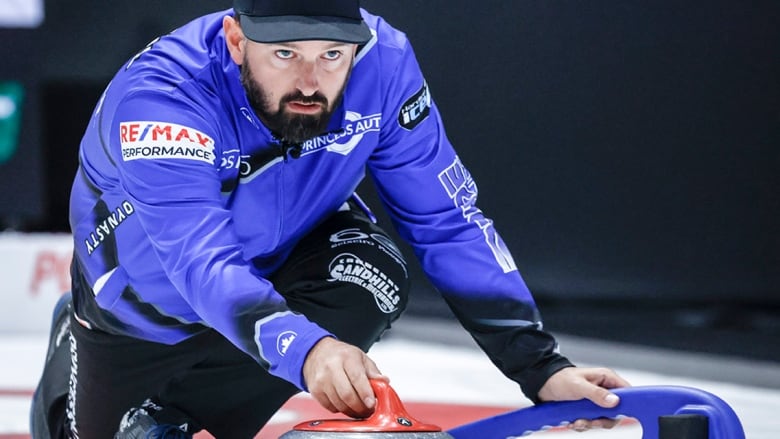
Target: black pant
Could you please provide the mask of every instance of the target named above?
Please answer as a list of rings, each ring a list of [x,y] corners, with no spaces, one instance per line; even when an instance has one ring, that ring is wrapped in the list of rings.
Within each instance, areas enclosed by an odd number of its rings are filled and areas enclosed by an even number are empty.
[[[72,404],[78,438],[112,438],[124,413],[147,398],[156,398],[163,407],[175,407],[217,438],[253,437],[267,421],[298,389],[290,383],[271,375],[217,332],[211,330],[171,346],[85,329],[74,320],[71,326],[75,348],[74,374],[75,388]],[[333,333],[341,340],[367,350],[402,312],[408,300],[408,278],[405,263],[387,235],[360,212],[354,210],[336,213],[301,241],[286,262],[270,279],[276,288],[287,300],[288,306]],[[389,297],[360,277],[339,277],[346,265],[367,262],[392,285],[399,286],[396,295]]]

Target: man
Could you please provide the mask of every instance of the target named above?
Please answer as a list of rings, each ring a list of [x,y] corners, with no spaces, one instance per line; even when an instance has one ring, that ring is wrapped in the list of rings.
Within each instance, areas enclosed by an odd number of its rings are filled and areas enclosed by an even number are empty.
[[[359,9],[358,0],[236,0],[231,11],[206,15],[153,42],[121,68],[98,103],[81,144],[79,170],[72,189],[70,218],[75,244],[72,304],[66,295],[55,313],[49,359],[34,399],[32,428],[36,437],[54,436],[131,438],[170,434],[186,437],[203,428],[217,437],[251,437],[290,396],[304,389],[327,409],[357,417],[371,414],[375,401],[368,379],[386,379],[365,352],[403,311],[408,293],[406,261],[354,192],[367,168],[398,233],[411,244],[424,269],[456,315],[496,365],[535,402],[587,398],[603,406],[617,405],[617,397],[606,389],[628,385],[609,369],[578,369],[556,351],[555,339],[543,330],[534,302],[501,238],[476,205],[476,185],[453,150],[407,39],[380,18]]]

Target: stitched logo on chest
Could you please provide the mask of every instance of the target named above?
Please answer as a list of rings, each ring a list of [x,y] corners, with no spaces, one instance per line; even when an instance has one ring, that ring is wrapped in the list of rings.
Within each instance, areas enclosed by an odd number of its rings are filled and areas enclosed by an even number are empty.
[[[378,132],[381,127],[381,122],[382,114],[380,113],[364,116],[356,112],[350,111],[346,111],[346,124],[343,130],[337,133],[330,133],[305,141],[302,146],[301,151],[301,156],[324,150],[344,155],[348,155],[352,151],[368,132]]]

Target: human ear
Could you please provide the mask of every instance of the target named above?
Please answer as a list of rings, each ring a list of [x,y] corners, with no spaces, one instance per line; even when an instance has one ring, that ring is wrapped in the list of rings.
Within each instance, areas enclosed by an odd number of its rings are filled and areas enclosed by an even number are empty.
[[[230,53],[232,59],[237,65],[241,65],[243,61],[246,41],[243,32],[237,19],[231,16],[225,16],[223,19],[223,28],[225,36],[226,45]]]

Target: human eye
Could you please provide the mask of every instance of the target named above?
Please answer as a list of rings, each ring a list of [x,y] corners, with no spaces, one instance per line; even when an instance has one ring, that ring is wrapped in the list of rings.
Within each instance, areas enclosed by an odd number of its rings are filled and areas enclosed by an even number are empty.
[[[323,58],[327,60],[332,61],[339,59],[342,55],[342,51],[338,50],[328,50],[323,56]]]
[[[286,59],[291,59],[294,55],[294,54],[291,50],[283,49],[279,49],[275,51],[275,54],[278,58],[288,60]]]

